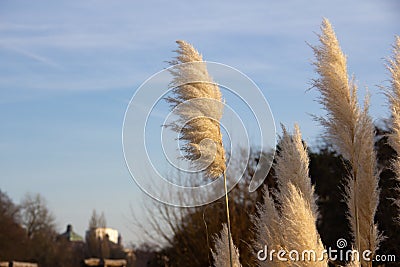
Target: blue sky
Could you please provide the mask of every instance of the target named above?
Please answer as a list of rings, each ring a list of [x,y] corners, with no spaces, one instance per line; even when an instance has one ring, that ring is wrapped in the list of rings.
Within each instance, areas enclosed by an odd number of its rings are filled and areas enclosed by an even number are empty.
[[[17,203],[28,192],[39,192],[46,198],[57,219],[60,231],[71,222],[78,233],[84,234],[92,210],[104,211],[109,226],[120,230],[125,241],[138,241],[140,234],[129,230],[130,206],[140,214],[140,205],[147,200],[131,179],[124,162],[121,141],[122,123],[126,107],[137,87],[154,73],[166,67],[176,48],[174,40],[183,39],[194,44],[207,60],[223,63],[235,67],[250,77],[261,89],[268,100],[276,122],[291,126],[295,122],[299,123],[307,142],[313,144],[321,131],[309,114],[323,114],[315,100],[317,94],[313,90],[306,92],[314,75],[311,64],[313,53],[306,43],[317,44],[317,33],[323,17],[327,17],[333,24],[344,51],[348,56],[349,73],[354,73],[362,96],[367,85],[372,96],[371,114],[377,119],[387,117],[388,113],[383,97],[377,85],[387,85],[388,76],[384,66],[384,58],[389,56],[395,33],[400,34],[400,4],[397,0],[317,1],[198,1],[190,3],[174,1],[39,1],[0,0],[0,189],[7,192]]]

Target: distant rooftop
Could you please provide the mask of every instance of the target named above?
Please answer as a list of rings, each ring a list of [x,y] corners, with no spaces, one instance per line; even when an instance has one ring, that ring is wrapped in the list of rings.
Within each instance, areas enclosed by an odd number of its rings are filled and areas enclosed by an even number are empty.
[[[59,236],[65,238],[69,241],[73,241],[71,242],[78,241],[83,241],[83,238],[79,235],[73,231],[72,226],[73,225],[69,224],[68,223],[66,231]]]

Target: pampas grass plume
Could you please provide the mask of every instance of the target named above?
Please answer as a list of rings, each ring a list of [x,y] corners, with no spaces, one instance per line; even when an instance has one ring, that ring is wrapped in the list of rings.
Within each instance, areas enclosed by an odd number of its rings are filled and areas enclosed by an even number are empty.
[[[214,266],[217,267],[229,267],[230,265],[229,247],[229,243],[230,241],[232,245],[233,244],[232,237],[229,235],[227,225],[223,223],[223,228],[220,233],[220,235],[215,237],[214,241],[215,245],[215,251],[212,251],[212,255],[214,260]],[[241,267],[242,265],[240,264],[239,257],[239,252],[237,248],[233,245],[232,254],[232,266],[235,267]]]
[[[255,239],[253,243],[254,247],[254,252],[256,256],[258,250],[263,249],[266,244],[269,250],[274,250],[276,251],[283,250],[287,251],[286,244],[283,236],[284,228],[281,222],[280,215],[277,210],[273,199],[269,194],[268,188],[263,190],[264,195],[262,204],[257,206],[257,215],[253,217],[253,221],[255,233]],[[277,267],[281,267],[287,266],[287,262],[278,261],[272,262],[266,261],[258,262],[258,266],[263,267],[268,267],[272,266]]]
[[[282,197],[282,224],[285,228],[285,242],[287,245],[289,250],[295,250],[301,253],[307,250],[311,250],[315,253],[309,262],[307,259],[295,263],[299,266],[316,266],[327,267],[327,261],[318,259],[323,255],[324,247],[316,227],[316,218],[311,207],[299,189],[292,183],[287,184],[287,194]]]
[[[396,179],[400,182],[400,37],[396,36],[395,43],[393,47],[393,56],[389,63],[387,67],[391,75],[391,87],[387,93],[389,100],[392,118],[392,132],[389,136],[389,143],[397,153],[397,157],[392,163],[392,167],[396,175]],[[396,199],[395,203],[400,210],[400,199]],[[396,219],[400,224],[400,215]],[[396,189],[400,192],[400,188]]]
[[[230,227],[229,205],[227,185],[225,155],[225,151],[223,146],[220,122],[223,112],[222,94],[218,86],[214,83],[207,70],[206,63],[202,61],[202,57],[196,49],[191,45],[184,41],[176,41],[180,48],[176,51],[178,54],[176,60],[171,62],[170,72],[173,76],[172,84],[174,96],[166,99],[171,105],[172,109],[176,109],[180,119],[169,126],[180,135],[180,139],[186,142],[182,149],[187,159],[191,160],[191,162],[201,168],[205,168],[205,176],[212,178],[217,178],[223,175],[224,182],[227,222],[221,234],[221,239],[217,240],[215,256],[216,266],[240,266],[238,256],[238,252],[234,247],[232,241]]]
[[[182,150],[185,154],[185,157],[200,167],[206,167],[205,174],[210,178],[218,178],[224,173],[226,168],[225,161],[225,152],[222,141],[222,136],[220,128],[220,119],[222,118],[223,106],[221,93],[219,88],[212,80],[207,71],[206,63],[202,61],[202,57],[196,49],[191,45],[184,41],[176,41],[180,48],[176,51],[178,54],[175,61],[170,62],[173,67],[170,70],[173,76],[172,84],[174,97],[168,97],[167,100],[171,105],[172,109],[176,108],[180,117],[178,121],[169,126],[174,130],[180,134],[180,139],[186,142]]]
[[[398,155],[399,159],[395,161],[400,164],[400,37],[397,35],[395,44],[393,47],[393,59],[389,60],[389,64],[387,67],[391,75],[391,87],[387,93],[389,100],[391,110],[392,120],[392,127],[393,133],[389,135],[389,142]],[[400,174],[400,166],[395,166],[396,173]],[[398,178],[400,177],[398,174]]]
[[[312,82],[321,94],[320,101],[327,113],[326,118],[319,118],[320,122],[326,129],[326,137],[350,164],[351,168],[347,189],[347,201],[349,209],[349,219],[355,239],[355,248],[360,251],[369,250],[375,252],[379,246],[380,238],[374,219],[379,200],[378,175],[376,168],[376,157],[374,149],[374,127],[368,112],[370,98],[366,98],[363,110],[359,108],[357,97],[357,88],[353,81],[348,79],[346,58],[341,49],[332,27],[328,20],[324,19],[321,29],[322,33],[319,37],[322,46],[313,47],[316,59],[315,68],[320,77]]]
[[[282,249],[287,252],[294,250],[301,252],[305,250],[313,250],[317,254],[315,259],[297,262],[281,261],[277,259],[273,261],[265,261],[258,264],[262,267],[279,266],[323,266],[327,266],[326,258],[321,261],[316,260],[321,256],[324,248],[316,227],[317,213],[316,200],[309,176],[309,160],[306,148],[302,141],[299,127],[295,125],[294,135],[290,135],[282,125],[283,133],[280,142],[280,151],[276,157],[275,170],[279,189],[272,194],[276,197],[278,203],[276,205],[272,196],[270,196],[268,190],[264,190],[264,203],[258,207],[258,214],[253,220],[256,236],[255,247],[259,248],[267,245],[270,250],[278,251]]]
[[[311,180],[309,176],[309,159],[306,146],[303,143],[299,127],[296,123],[294,129],[294,134],[290,135],[282,124],[283,134],[279,144],[281,148],[280,152],[276,156],[276,160],[275,171],[278,178],[277,182],[280,188],[281,195],[286,195],[290,194],[286,190],[288,189],[287,185],[289,182],[296,186],[302,194],[307,202],[310,206],[313,212],[313,216],[317,218],[317,208],[315,203],[316,201],[313,188],[311,184]]]

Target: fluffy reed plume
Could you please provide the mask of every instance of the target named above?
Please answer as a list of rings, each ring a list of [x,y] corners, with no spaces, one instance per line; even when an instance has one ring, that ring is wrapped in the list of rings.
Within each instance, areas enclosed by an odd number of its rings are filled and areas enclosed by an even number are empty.
[[[282,211],[282,224],[285,228],[285,243],[288,244],[290,250],[296,250],[300,255],[300,261],[295,262],[295,266],[327,266],[327,260],[320,258],[324,256],[323,251],[325,250],[316,227],[316,218],[310,205],[298,187],[296,187],[293,183],[289,182],[286,187],[287,194],[283,195],[281,207]],[[314,251],[309,255],[307,255],[303,260],[302,255],[303,251]]]
[[[257,215],[253,219],[253,223],[255,227],[255,238],[254,242],[255,253],[257,253],[259,249],[264,249],[264,246],[267,245],[269,251],[274,250],[276,251],[283,250],[287,251],[286,245],[284,241],[284,235],[283,237],[284,228],[282,224],[281,225],[280,215],[277,210],[273,198],[269,195],[268,188],[263,191],[264,196],[263,200],[263,204],[257,207]],[[258,264],[261,267],[268,267],[272,266],[277,267],[285,266],[289,265],[285,262],[279,261],[269,262],[269,255],[265,255],[267,256],[267,261],[263,261]]]
[[[393,132],[389,136],[389,142],[397,154],[397,158],[393,162],[392,168],[396,174],[396,178],[400,181],[400,37],[396,36],[395,44],[393,47],[393,58],[389,62],[387,67],[391,75],[391,87],[389,91],[388,89],[387,96],[388,96],[391,110],[392,120],[392,128]],[[397,199],[395,202],[400,209],[400,199]],[[397,217],[398,221],[400,222],[400,217]],[[397,189],[400,191],[400,188]]]
[[[221,93],[218,86],[213,82],[207,71],[205,62],[202,62],[202,56],[189,44],[184,41],[176,41],[180,48],[176,51],[178,54],[175,61],[170,62],[174,67],[170,69],[173,76],[172,84],[174,97],[166,98],[171,105],[172,109],[176,108],[180,117],[178,121],[169,126],[180,134],[180,139],[186,142],[185,146],[182,149],[185,154],[185,157],[201,168],[205,167],[205,174],[210,178],[218,178],[223,174],[226,168],[225,161],[225,153],[222,141],[222,136],[219,122],[222,116],[223,108]]]
[[[316,252],[316,258],[320,257],[324,248],[321,241],[316,227],[317,213],[316,201],[309,174],[309,160],[306,148],[303,144],[299,127],[295,125],[294,135],[290,135],[283,126],[283,134],[280,141],[281,152],[276,156],[276,162],[275,169],[280,193],[278,197],[281,209],[281,224],[284,228],[284,243],[287,249],[301,252],[305,250],[312,250]],[[303,261],[295,263],[301,266],[327,266],[326,261]]]
[[[353,81],[348,78],[346,62],[346,58],[341,49],[332,27],[328,20],[324,18],[321,29],[322,33],[319,37],[322,46],[312,47],[317,60],[314,64],[320,77],[312,82],[321,94],[320,101],[327,113],[326,118],[320,118],[320,122],[326,129],[326,137],[351,165],[347,191],[347,201],[349,208],[349,218],[355,240],[354,247],[360,251],[368,249],[375,252],[379,246],[380,238],[377,227],[374,223],[374,218],[379,199],[378,178],[376,167],[376,156],[374,150],[374,127],[368,113],[369,99],[365,99],[364,108],[360,109],[357,99],[357,88]]]
[[[294,127],[294,134],[291,136],[282,124],[283,135],[280,141],[281,151],[276,157],[275,173],[278,178],[277,181],[280,187],[281,195],[287,195],[286,190],[289,188],[285,185],[290,182],[296,186],[303,195],[305,200],[308,202],[313,212],[313,216],[317,218],[317,212],[316,201],[313,188],[311,184],[311,180],[309,176],[309,160],[306,146],[303,144],[300,130],[297,124]]]
[[[179,118],[173,125],[168,125],[180,135],[180,139],[186,142],[186,146],[182,149],[187,159],[202,169],[205,168],[205,175],[210,178],[217,178],[223,175],[224,181],[225,197],[227,221],[227,231],[226,240],[227,247],[222,247],[229,250],[222,255],[230,255],[223,258],[224,261],[232,267],[234,262],[233,247],[231,238],[230,224],[228,193],[227,188],[225,154],[220,126],[220,122],[223,112],[223,105],[221,93],[218,86],[213,82],[206,68],[206,63],[202,61],[202,57],[194,47],[183,41],[176,41],[180,48],[176,51],[178,54],[176,60],[171,62],[172,67],[170,71],[173,76],[172,84],[174,97],[167,98],[172,108],[177,110]],[[222,259],[217,261],[222,264]],[[222,251],[218,251],[221,255]]]
[[[228,252],[229,250],[229,244],[228,240],[233,244],[232,238],[228,232],[227,224],[223,224],[223,228],[220,233],[220,236],[216,236],[214,240],[215,244],[215,251],[212,251],[212,255],[214,260],[214,266],[217,267],[229,267],[230,265],[230,257]],[[235,267],[241,267],[242,265],[240,264],[239,257],[239,253],[238,249],[234,246],[233,245],[232,254],[232,266]]]
[[[389,98],[389,102],[390,104],[393,122],[392,129],[393,127],[393,133],[389,137],[389,141],[390,145],[394,148],[398,155],[400,155],[400,37],[396,35],[396,40],[393,49],[393,57],[389,60],[389,64],[387,67],[391,75],[391,90],[387,94]]]
[[[296,124],[293,137],[283,127],[283,135],[280,141],[281,152],[277,155],[275,169],[278,182],[279,190],[276,194],[280,207],[277,209],[273,200],[269,195],[267,190],[264,193],[264,203],[258,209],[258,214],[254,220],[256,235],[255,247],[260,247],[267,245],[270,250],[275,248],[275,251],[282,249],[286,251],[295,250],[301,254],[304,250],[313,250],[315,253],[315,258],[311,256],[311,260],[292,262],[273,260],[275,261],[264,261],[259,263],[260,267],[275,266],[320,266],[327,266],[326,259],[320,261],[316,260],[321,256],[324,249],[316,227],[317,211],[313,189],[310,181],[308,165],[309,165],[309,160],[306,149],[302,142],[300,130]]]

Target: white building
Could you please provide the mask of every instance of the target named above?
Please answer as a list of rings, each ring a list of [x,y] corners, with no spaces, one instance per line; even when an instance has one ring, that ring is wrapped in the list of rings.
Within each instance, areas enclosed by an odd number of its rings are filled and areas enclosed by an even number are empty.
[[[119,234],[117,230],[110,228],[96,228],[95,230],[95,234],[96,238],[99,238],[103,240],[108,234],[108,239],[112,242],[116,244],[118,244],[118,240]]]

